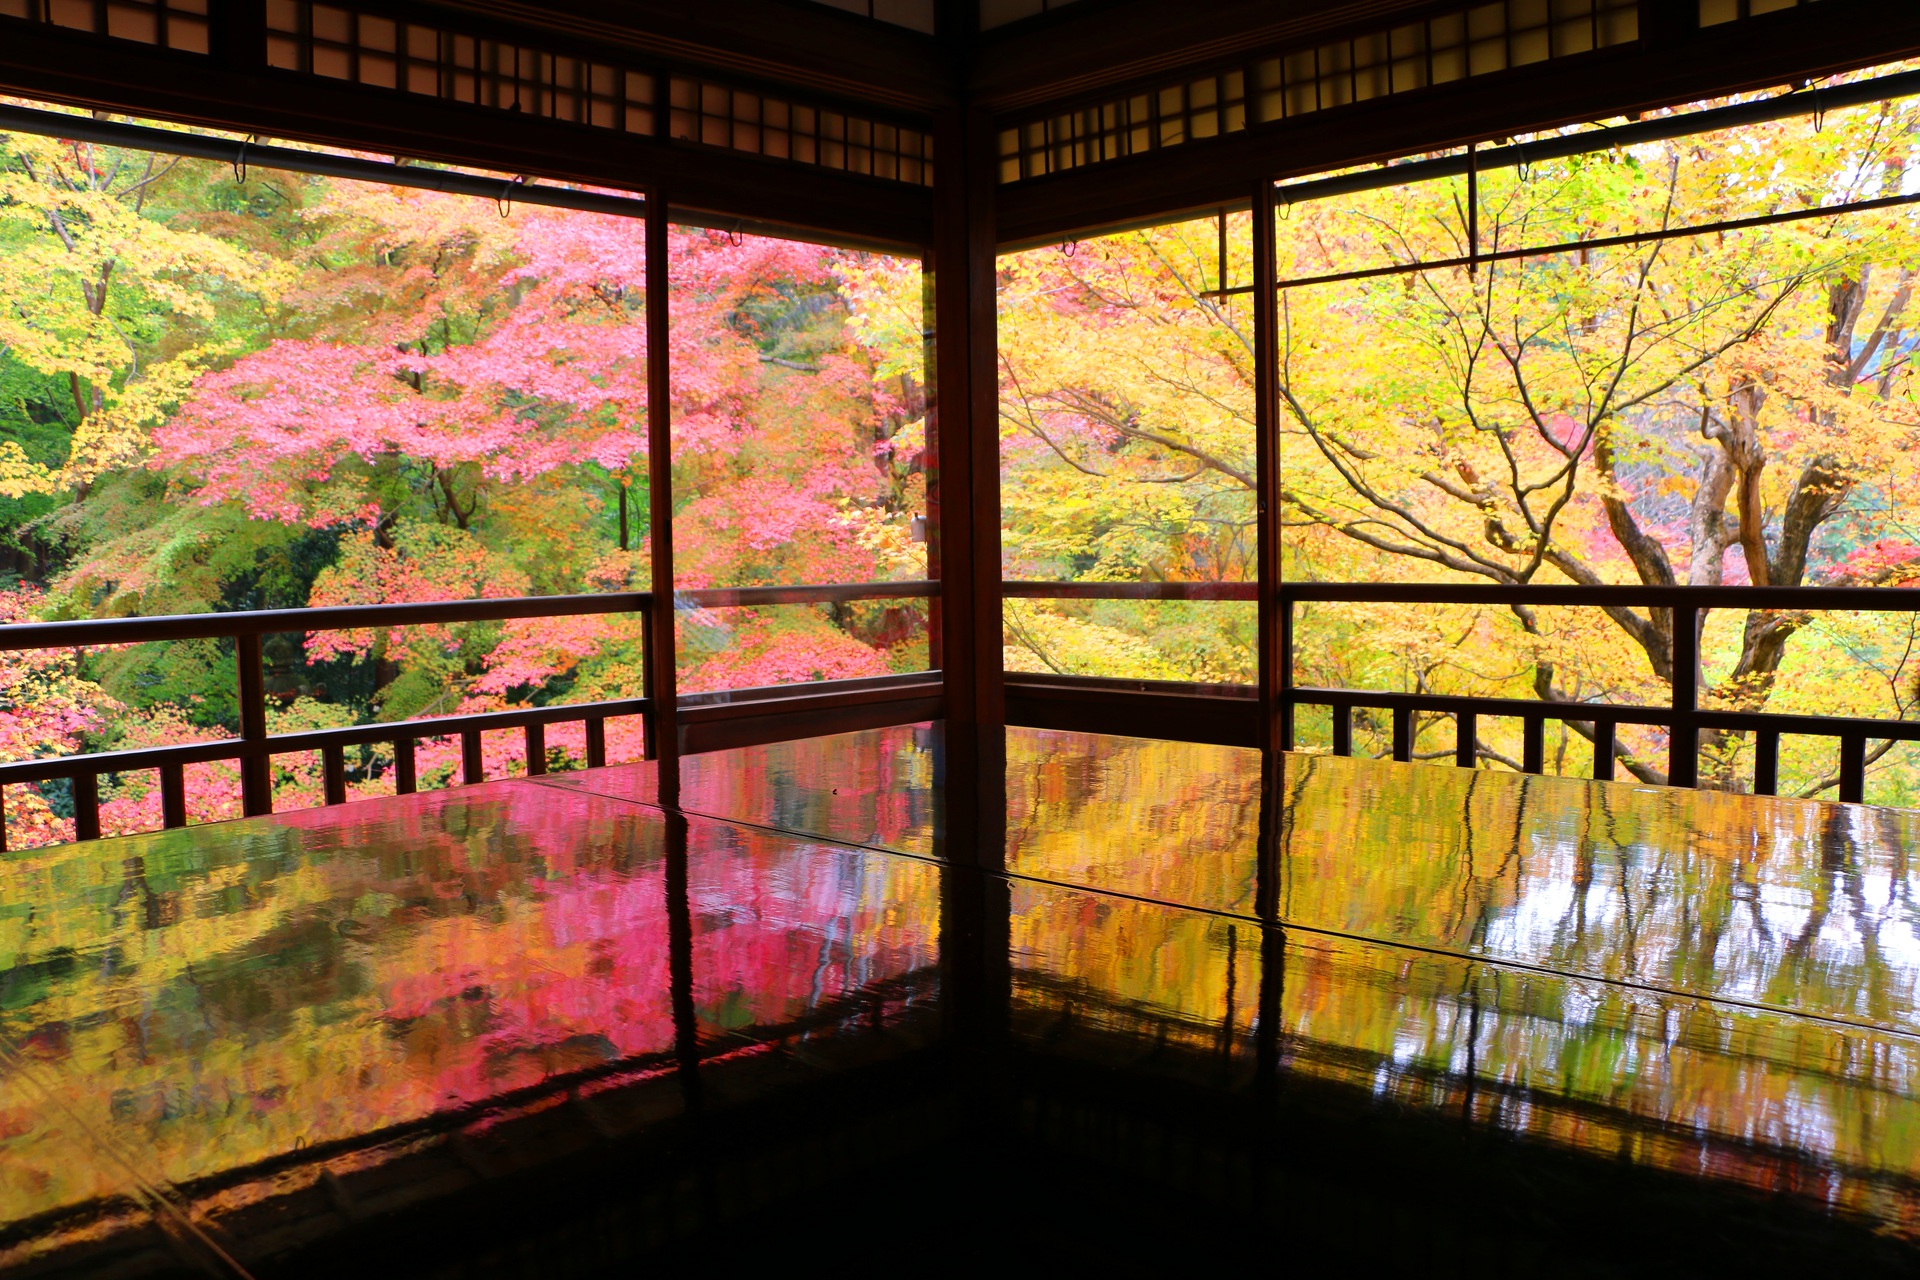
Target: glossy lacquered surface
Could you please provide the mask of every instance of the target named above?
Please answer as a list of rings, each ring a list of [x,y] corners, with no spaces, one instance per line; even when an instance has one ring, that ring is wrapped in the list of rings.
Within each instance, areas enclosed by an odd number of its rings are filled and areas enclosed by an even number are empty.
[[[930,1144],[997,1135],[967,1187],[1070,1159],[1077,1178],[1154,1176],[1213,1205],[1215,1192],[1164,1134],[1188,1125],[1200,1146],[1239,1134],[1219,1211],[1251,1214],[1248,1187],[1289,1187],[1302,1161],[1421,1168],[1471,1198],[1483,1140],[1518,1141],[1490,1179],[1533,1150],[1573,1163],[1485,1184],[1496,1199],[1573,1176],[1577,1193],[1544,1195],[1527,1231],[1625,1193],[1589,1180],[1644,1170],[1650,1207],[1721,1192],[1855,1236],[1808,1245],[1821,1258],[1920,1238],[1920,1145],[1912,813],[1403,765],[1024,730],[958,751],[935,724],[687,758],[664,790],[654,765],[623,766],[11,855],[0,866],[0,1263],[20,1273],[320,1274],[354,1264],[353,1242],[388,1228],[419,1248],[424,1213],[510,1240],[532,1223],[497,1206],[640,1178],[621,1211],[669,1244],[810,1202],[765,1169],[822,1179],[819,1194],[901,1195]],[[1359,1221],[1413,1211],[1408,1189],[1364,1171],[1343,1201]],[[487,1212],[459,1206],[506,1187]]]

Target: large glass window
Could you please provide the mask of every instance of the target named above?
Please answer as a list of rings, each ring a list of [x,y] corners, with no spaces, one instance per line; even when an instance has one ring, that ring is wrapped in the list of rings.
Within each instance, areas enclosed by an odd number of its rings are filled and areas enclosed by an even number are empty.
[[[1286,578],[1293,581],[1629,584],[1905,585],[1920,557],[1912,499],[1920,418],[1911,371],[1920,224],[1908,203],[1920,106],[1906,99],[1572,153],[1560,135],[1518,140],[1469,177],[1458,154],[1447,177],[1318,195],[1312,182],[1285,190],[1279,219],[1279,395]],[[1672,637],[1666,611],[1303,605],[1299,634],[1299,683],[1620,703],[1666,702]],[[1914,702],[1917,670],[1909,614],[1789,615],[1745,610],[1711,613],[1702,635],[1704,706],[1900,718]],[[1832,741],[1790,741],[1781,759],[1781,791],[1812,793],[1835,784]],[[1749,735],[1703,733],[1701,773],[1713,785],[1742,788],[1752,773]],[[1622,727],[1626,773],[1664,781],[1666,733]],[[1548,763],[1585,775],[1591,756],[1579,727],[1549,726]],[[1920,778],[1882,747],[1875,798],[1910,803]],[[1485,723],[1481,759],[1518,761],[1519,723]],[[1415,755],[1452,755],[1451,716],[1419,720]],[[1384,713],[1356,721],[1356,748],[1384,754],[1390,724]],[[1326,743],[1326,712],[1301,717],[1307,742]]]
[[[515,203],[506,182],[499,200],[206,161],[17,132],[0,137],[0,279],[11,302],[0,326],[0,522],[6,620],[170,614],[580,592],[646,586],[644,519],[622,501],[627,477],[645,468],[644,224],[637,218]],[[621,616],[269,636],[263,644],[270,733],[637,695],[640,687],[640,620]],[[240,727],[232,640],[0,658],[8,759],[232,737]],[[66,783],[5,789],[10,848],[72,837],[73,803]],[[160,825],[157,777],[139,771],[102,779],[102,829],[109,833]],[[230,763],[187,766],[188,818],[197,821],[239,814],[238,771]],[[317,752],[275,757],[274,807],[319,804],[323,785]],[[348,795],[392,792],[396,762],[387,744],[347,750]],[[416,764],[422,788],[459,776],[462,745],[454,738],[421,742]],[[550,728],[546,764],[564,768],[585,758],[581,724]],[[525,770],[519,733],[485,738],[488,776]],[[639,719],[608,721],[609,756],[639,755]]]
[[[928,669],[927,599],[879,597],[751,606],[714,606],[696,593],[713,588],[858,584],[926,579],[926,397],[921,266],[915,259],[697,228],[672,231],[675,570],[681,691],[693,693],[889,675]]]
[[[1255,577],[1252,309],[1244,295],[1222,292],[1250,280],[1250,218],[1223,215],[1007,255],[1000,262],[999,317],[1004,575],[1007,579],[1129,588],[1133,598],[1009,598],[1005,604],[1006,664],[1010,671],[1220,683],[1251,683],[1256,651],[1250,589]],[[1223,589],[1199,593],[1179,590],[1190,583]]]

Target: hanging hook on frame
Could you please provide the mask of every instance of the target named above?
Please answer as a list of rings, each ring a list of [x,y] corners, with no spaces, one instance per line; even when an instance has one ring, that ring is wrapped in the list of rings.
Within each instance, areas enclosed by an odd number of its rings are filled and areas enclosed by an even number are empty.
[[[236,183],[242,185],[246,183],[248,174],[247,163],[247,154],[249,146],[257,139],[257,135],[249,135],[246,139],[242,140],[232,164]]]
[[[500,216],[504,219],[511,215],[512,209],[512,196],[514,191],[524,185],[526,180],[524,175],[519,175],[503,182],[502,192],[497,196],[496,201]]]

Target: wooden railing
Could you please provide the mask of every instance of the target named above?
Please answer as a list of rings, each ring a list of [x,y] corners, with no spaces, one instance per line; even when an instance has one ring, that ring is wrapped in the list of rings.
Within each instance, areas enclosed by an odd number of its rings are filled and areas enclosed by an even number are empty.
[[[655,601],[648,591],[589,594],[29,623],[0,627],[0,651],[72,649],[178,640],[227,639],[234,642],[240,735],[205,742],[0,763],[0,850],[5,850],[4,785],[66,779],[72,783],[74,836],[82,841],[100,836],[100,778],[149,768],[159,773],[162,826],[171,829],[187,825],[185,765],[218,761],[239,762],[242,812],[250,817],[272,812],[272,757],[304,752],[320,753],[324,804],[347,801],[346,748],[379,743],[391,746],[396,794],[416,791],[416,746],[422,739],[460,737],[462,783],[485,781],[481,736],[485,731],[520,728],[524,736],[526,770],[536,776],[547,769],[546,727],[564,723],[583,723],[588,767],[606,764],[606,722],[615,717],[641,715],[650,750],[660,729],[652,689],[643,687],[640,697],[409,720],[269,735],[261,639],[265,635],[623,613],[649,616]],[[922,598],[938,594],[938,582],[905,582],[704,589],[676,593],[675,607],[718,608],[845,602],[863,599]],[[646,657],[653,629],[642,626],[643,671],[652,671]]]
[[[1412,758],[1415,712],[1446,714],[1455,718],[1455,763],[1476,766],[1479,717],[1514,717],[1522,722],[1522,770],[1536,774],[1544,771],[1545,725],[1551,720],[1584,726],[1593,740],[1593,778],[1613,780],[1622,751],[1615,732],[1622,723],[1663,727],[1670,733],[1666,780],[1670,786],[1698,786],[1699,731],[1752,732],[1755,741],[1753,792],[1771,795],[1777,792],[1780,735],[1824,736],[1839,740],[1838,794],[1844,802],[1862,800],[1869,739],[1920,742],[1920,721],[1701,709],[1700,629],[1705,613],[1718,608],[1800,614],[1841,611],[1920,612],[1920,590],[1846,587],[1700,587],[1327,583],[1284,583],[1274,588],[1278,636],[1275,701],[1281,720],[1278,736],[1282,747],[1293,746],[1293,710],[1300,705],[1324,705],[1332,710],[1332,752],[1352,754],[1352,712],[1357,708],[1380,709],[1391,714],[1391,757],[1404,761]],[[1672,640],[1668,705],[1643,706],[1298,686],[1294,682],[1293,641],[1297,606],[1307,602],[1520,607],[1561,606],[1662,611]],[[1008,598],[1059,599],[1205,600],[1259,602],[1260,590],[1254,583],[1008,583],[1003,592]]]
[[[1789,733],[1838,739],[1840,799],[1861,800],[1870,739],[1920,742],[1920,721],[1701,709],[1700,620],[1712,608],[1804,613],[1840,611],[1920,612],[1920,591],[1879,588],[1765,587],[1620,587],[1289,583],[1274,588],[1279,648],[1273,668],[1282,747],[1293,746],[1293,710],[1306,704],[1330,707],[1333,753],[1352,754],[1354,709],[1378,709],[1391,716],[1391,758],[1412,759],[1416,712],[1453,716],[1456,764],[1477,765],[1480,717],[1508,717],[1522,722],[1522,770],[1543,772],[1546,724],[1555,721],[1581,725],[1593,743],[1592,777],[1612,780],[1623,753],[1616,735],[1620,724],[1659,726],[1670,733],[1666,777],[1670,785],[1697,786],[1699,731],[1751,732],[1756,747],[1752,790],[1763,795],[1777,791],[1780,736]],[[480,735],[490,730],[521,729],[529,775],[545,771],[547,725],[583,723],[588,767],[606,764],[606,722],[614,717],[641,715],[651,744],[660,727],[650,688],[631,698],[268,734],[261,640],[263,635],[617,613],[649,615],[655,604],[650,592],[614,593],[33,623],[0,627],[0,650],[63,649],[189,639],[230,639],[235,647],[240,735],[215,741],[0,763],[0,785],[70,779],[76,839],[100,835],[100,778],[150,768],[159,775],[163,826],[186,825],[185,765],[217,761],[239,763],[243,814],[271,813],[273,756],[318,751],[325,804],[346,801],[346,748],[379,743],[392,747],[395,792],[416,790],[415,753],[421,739],[460,737],[462,783],[485,781]],[[1307,602],[1610,608],[1665,611],[1673,646],[1668,705],[1644,706],[1299,686],[1292,679],[1296,607]],[[726,608],[936,597],[938,581],[704,589],[678,593],[675,607]],[[1103,599],[1259,602],[1260,589],[1253,583],[1060,583],[1004,582],[1007,599],[1078,600]],[[1083,693],[1103,686],[1124,700],[1141,682],[1080,680]],[[872,698],[863,688],[847,696]]]

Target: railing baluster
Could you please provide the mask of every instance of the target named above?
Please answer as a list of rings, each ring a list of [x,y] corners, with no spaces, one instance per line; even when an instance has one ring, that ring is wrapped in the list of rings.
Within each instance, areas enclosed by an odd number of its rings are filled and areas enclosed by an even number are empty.
[[[5,786],[0,784],[0,853],[8,852],[8,846],[5,801]]]
[[[1778,767],[1780,736],[1777,730],[1761,729],[1754,733],[1755,762],[1754,767],[1754,794],[1772,796],[1778,794]]]
[[[101,837],[98,784],[98,774],[84,773],[72,777],[72,789],[76,840],[93,840]]]
[[[1616,776],[1616,723],[1609,719],[1596,719],[1593,723],[1593,779],[1612,782]]]
[[[1680,788],[1697,786],[1698,734],[1690,718],[1698,707],[1698,610],[1693,604],[1674,605],[1671,610],[1671,706],[1676,716],[1670,727],[1668,782]]]
[[[598,717],[589,717],[585,723],[587,762],[588,768],[598,768],[606,765],[605,719]]]
[[[1840,760],[1839,799],[1843,802],[1859,803],[1863,802],[1866,746],[1866,735],[1861,732],[1847,732],[1840,736]]]
[[[1544,717],[1539,715],[1527,715],[1522,718],[1523,734],[1522,769],[1526,774],[1539,775],[1544,772]]]
[[[184,766],[178,762],[161,763],[158,770],[160,783],[162,819],[163,829],[177,829],[187,825],[184,779]]]
[[[1409,708],[1395,708],[1392,712],[1392,760],[1399,762],[1410,762],[1412,757],[1413,741],[1413,711]]]
[[[525,738],[527,769],[529,777],[546,773],[546,755],[544,725],[539,723],[530,723],[525,726]]]
[[[1456,738],[1455,761],[1457,768],[1476,769],[1478,756],[1477,739],[1477,713],[1470,710],[1463,710],[1456,713]]]
[[[1294,602],[1282,587],[1279,592],[1278,609],[1279,631],[1279,644],[1277,694],[1277,711],[1279,722],[1276,735],[1278,748],[1289,752],[1295,748],[1295,723],[1296,705],[1293,699],[1294,677]]]
[[[346,785],[344,751],[343,746],[330,744],[321,748],[324,802],[328,806],[344,804],[346,800]]]
[[[468,729],[461,732],[462,762],[462,779],[464,784],[475,784],[485,781],[484,763],[481,732],[476,729]]]
[[[1343,703],[1334,705],[1331,710],[1332,728],[1332,753],[1337,756],[1352,756],[1352,705]]]
[[[407,795],[415,793],[417,788],[415,750],[415,740],[409,737],[402,737],[394,740],[395,764],[395,795]]]
[[[264,685],[260,636],[256,634],[235,636],[241,737],[249,745],[263,743],[267,737]],[[265,754],[245,754],[240,759],[243,815],[262,816],[272,812],[271,761]]]

